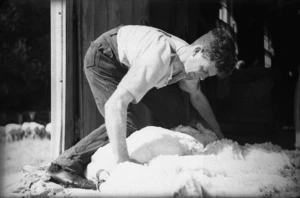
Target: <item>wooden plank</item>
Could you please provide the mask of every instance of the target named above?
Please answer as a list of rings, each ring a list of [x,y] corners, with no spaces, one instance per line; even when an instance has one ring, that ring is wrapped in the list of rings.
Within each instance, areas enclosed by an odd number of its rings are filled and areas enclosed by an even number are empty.
[[[161,29],[170,33],[173,33],[171,32],[170,31],[169,26],[172,26],[174,21],[174,18],[169,18],[171,17],[172,9],[172,1],[170,0],[163,0],[165,1],[157,0],[152,0],[150,1],[149,2],[149,21],[150,25]]]
[[[132,24],[132,0],[109,0],[108,3],[108,29],[111,29],[116,27],[122,24],[125,25]]]
[[[94,129],[96,128],[97,107],[96,107],[90,88],[85,76],[83,68],[83,61],[82,63],[81,71],[82,75],[82,88],[81,121],[82,129],[81,134],[81,138],[85,137],[88,134]],[[94,16],[95,12],[94,1],[82,1],[82,33],[81,31],[82,37],[82,46],[81,46],[83,50],[82,53],[82,62],[84,59],[84,57],[87,50],[91,43],[95,38],[95,30]]]
[[[108,29],[111,29],[119,25],[120,25],[120,9],[119,0],[109,0],[108,3],[108,22],[107,20],[108,25]]]
[[[83,46],[82,42],[83,42],[82,36],[83,32],[82,27],[83,19],[82,21],[83,15],[83,8],[82,3],[84,3],[80,0],[76,0],[76,11],[77,19],[76,17],[77,23],[77,33],[78,31],[77,38],[77,62],[78,82],[78,102],[77,106],[79,111],[76,119],[76,124],[77,124],[75,129],[78,133],[78,135],[79,135],[77,140],[79,140],[83,138],[83,126],[82,122],[83,108],[83,81],[84,77],[83,70],[83,58],[84,60],[82,46]]]
[[[294,117],[295,133],[296,133],[295,136],[296,141],[295,144],[296,148],[300,149],[300,64],[298,67],[298,79],[296,85],[295,93],[294,104]]]
[[[151,22],[149,20],[149,0],[132,0],[132,7],[133,5],[132,12],[132,23],[138,25],[140,25],[146,22],[147,23]]]
[[[63,144],[64,133],[63,122],[63,79],[64,81],[63,69],[65,66],[65,14],[66,3],[65,0],[51,0],[51,121],[53,124],[53,133],[51,139],[52,152],[51,155],[53,160],[62,152]]]
[[[125,25],[132,24],[133,20],[133,9],[132,0],[118,0],[118,2],[120,7],[120,11],[119,9],[120,13],[119,23],[121,26],[121,24]]]
[[[64,136],[64,150],[65,150],[71,147],[75,138],[74,130],[75,128],[75,96],[74,98],[75,92],[75,79],[74,58],[75,56],[73,42],[74,44],[73,31],[73,0],[66,0],[66,22],[67,20],[66,27],[66,41],[66,50],[65,81],[64,85],[65,95],[63,103],[64,103],[65,107],[63,118],[64,122],[65,131]]]
[[[177,19],[175,24],[174,33],[177,36],[185,40],[187,40],[188,27],[189,15],[186,13],[189,13],[188,9],[189,9],[188,1],[182,0],[177,0],[176,3],[176,8],[177,12],[175,14],[176,19]]]
[[[100,35],[108,30],[108,23],[107,25],[108,17],[108,1],[106,0],[95,0],[94,3],[94,9],[98,10],[94,12],[94,25],[95,29],[94,30],[94,34],[96,37],[100,36]]]

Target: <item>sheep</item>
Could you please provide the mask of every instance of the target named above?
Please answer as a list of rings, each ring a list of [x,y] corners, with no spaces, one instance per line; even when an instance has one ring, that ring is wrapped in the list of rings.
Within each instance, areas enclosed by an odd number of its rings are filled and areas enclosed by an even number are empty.
[[[45,128],[46,130],[46,137],[49,139],[51,139],[51,135],[53,130],[52,126],[53,127],[51,122],[47,124]]]
[[[22,130],[22,128],[20,124],[16,124],[13,123],[5,125],[5,130],[6,140],[9,142],[17,140],[21,140],[23,138],[24,134]]]
[[[30,138],[34,139],[38,137],[40,138],[44,138],[46,135],[46,133],[45,126],[35,122],[24,122],[22,125],[22,130],[24,131],[25,135],[26,138]]]
[[[35,123],[37,124],[36,127],[36,133],[34,134],[38,135],[36,136],[42,139],[46,137],[47,135],[47,133],[45,129],[45,126],[41,124]]]
[[[30,122],[24,122],[21,127],[23,132],[24,132],[24,137],[27,138],[32,137],[32,134],[30,133],[32,133],[30,129]]]
[[[6,134],[5,133],[5,126],[0,126],[0,141],[5,141]]]

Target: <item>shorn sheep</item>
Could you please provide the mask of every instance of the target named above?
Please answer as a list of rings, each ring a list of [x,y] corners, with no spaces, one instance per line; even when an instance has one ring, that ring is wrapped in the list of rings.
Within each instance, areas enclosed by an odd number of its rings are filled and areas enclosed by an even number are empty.
[[[49,139],[51,139],[52,129],[53,131],[52,127],[52,123],[51,122],[47,124],[45,128],[46,132],[46,137]]]

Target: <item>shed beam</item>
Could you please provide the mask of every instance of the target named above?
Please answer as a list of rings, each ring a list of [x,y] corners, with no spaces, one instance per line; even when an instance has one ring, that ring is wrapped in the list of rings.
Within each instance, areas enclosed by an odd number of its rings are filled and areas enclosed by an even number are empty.
[[[53,127],[53,133],[51,136],[52,158],[55,158],[66,149],[72,146],[74,126],[74,112],[73,108],[74,104],[73,93],[73,88],[74,82],[72,78],[73,73],[72,56],[72,0],[51,0],[51,120]]]

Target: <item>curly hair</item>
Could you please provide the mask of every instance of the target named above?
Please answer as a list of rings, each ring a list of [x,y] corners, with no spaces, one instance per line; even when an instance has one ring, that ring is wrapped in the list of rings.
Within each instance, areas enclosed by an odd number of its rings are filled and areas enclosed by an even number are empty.
[[[211,61],[215,62],[218,73],[218,76],[223,77],[227,76],[227,75],[231,74],[235,67],[237,60],[237,58],[235,50],[235,43],[232,36],[225,31],[217,28],[210,31],[202,36],[192,43],[192,45],[199,45],[199,43],[202,47],[201,51],[202,50],[204,57],[208,58]]]

